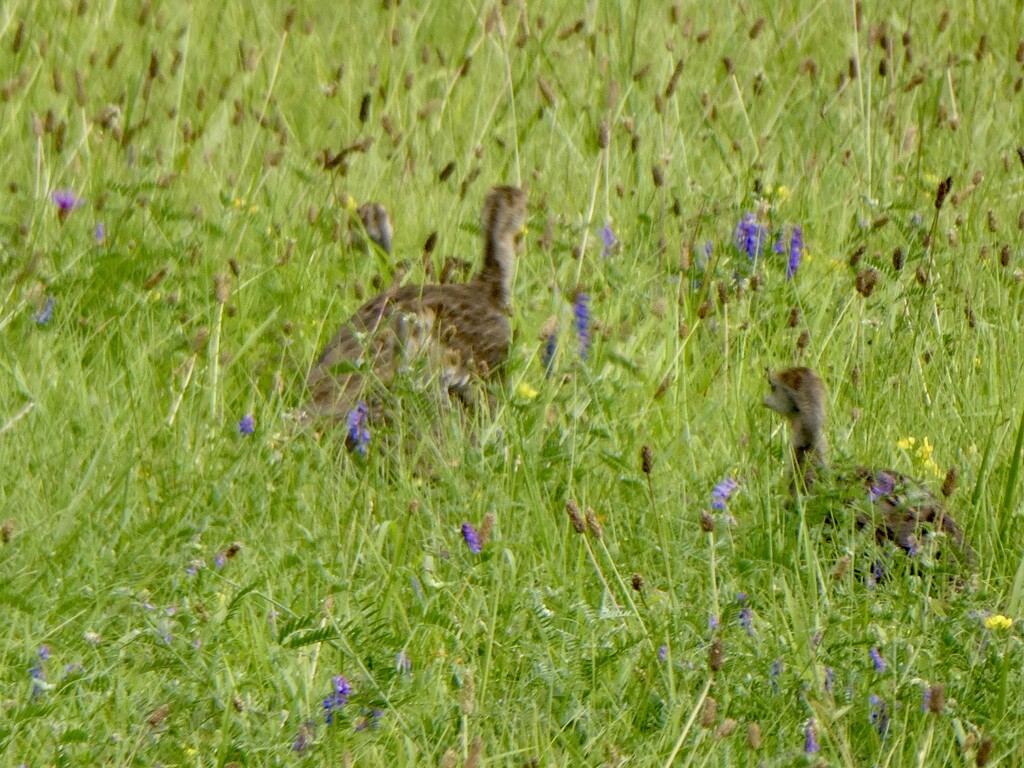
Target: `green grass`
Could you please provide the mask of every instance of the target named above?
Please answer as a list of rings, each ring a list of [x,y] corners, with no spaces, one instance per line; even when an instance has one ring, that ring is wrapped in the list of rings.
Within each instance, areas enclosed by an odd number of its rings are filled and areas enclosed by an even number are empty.
[[[985,615],[1024,615],[1022,516],[1024,217],[1022,9],[983,1],[941,23],[942,5],[915,3],[912,18],[867,1],[858,27],[852,3],[819,3],[793,15],[770,4],[682,4],[675,20],[660,3],[541,3],[498,5],[442,2],[303,6],[286,30],[286,4],[11,2],[0,7],[0,146],[6,170],[0,196],[0,499],[13,528],[0,550],[0,765],[465,765],[552,765],[969,765],[989,738],[992,764],[1024,764],[1021,627],[986,628]],[[399,382],[406,416],[375,432],[365,459],[345,451],[343,431],[301,432],[288,417],[303,402],[305,373],[326,339],[393,266],[346,244],[347,197],[383,202],[394,213],[396,257],[411,262],[410,282],[423,279],[422,244],[436,230],[435,267],[449,255],[478,259],[480,202],[492,183],[528,183],[532,220],[515,285],[515,346],[493,414],[446,415],[439,426],[417,381]],[[940,483],[950,465],[961,473],[951,506],[980,560],[963,582],[839,529],[827,532],[786,494],[785,429],[764,407],[764,369],[800,362],[819,369],[830,389],[829,437],[838,461],[877,463]],[[751,211],[772,233],[755,266],[732,245],[737,222]],[[578,357],[571,299],[579,289],[590,295],[594,343],[585,362]],[[741,485],[709,535],[699,525],[714,485],[731,474]],[[799,224],[808,248],[794,281],[771,244]],[[328,727],[322,705],[337,674],[352,682],[351,698]],[[568,499],[594,511],[604,535],[576,534],[564,509]],[[482,555],[467,551],[459,526],[497,518]],[[539,331],[553,315],[559,322],[553,375],[545,377]],[[85,201],[60,222],[51,193],[69,188]],[[319,156],[373,138],[330,173]],[[855,291],[855,274],[871,265],[881,278],[869,297]],[[945,685],[943,713],[921,711],[926,687]],[[937,183],[949,174],[954,188],[932,227]],[[889,577],[872,588],[865,565],[880,557]],[[804,755],[805,729],[812,718],[821,752]],[[620,245],[603,256],[600,229],[608,224]],[[655,456],[649,484],[639,462],[645,443]],[[712,639],[720,639],[725,662],[710,672]],[[226,304],[214,296],[214,276],[231,281]],[[251,438],[236,427],[247,412],[256,418]],[[760,749],[747,745],[750,723],[760,727]],[[754,633],[739,623],[744,592]],[[52,319],[35,321],[51,296]]]

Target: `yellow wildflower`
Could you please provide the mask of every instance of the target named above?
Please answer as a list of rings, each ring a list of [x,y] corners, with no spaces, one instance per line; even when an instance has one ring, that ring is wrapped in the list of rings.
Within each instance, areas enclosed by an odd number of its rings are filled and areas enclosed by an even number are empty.
[[[898,441],[897,440],[897,445],[900,449],[905,450],[909,450],[916,442],[916,438],[911,436]]]
[[[258,212],[260,210],[260,206],[258,204],[254,204],[249,207],[249,212],[250,214],[254,214]]]
[[[1009,629],[1012,625],[1014,620],[1013,619],[1000,614],[993,614],[985,618],[984,625],[988,630]]]
[[[346,195],[345,207],[350,211],[354,211],[358,208],[357,201],[351,195]]]
[[[521,398],[527,400],[531,400],[537,397],[538,391],[532,387],[529,383],[522,379],[516,387],[516,394]]]
[[[245,201],[239,198],[234,198],[232,203],[235,208],[240,208],[245,205]]]
[[[784,202],[789,199],[790,195],[790,191],[788,187],[784,185],[780,185],[776,190],[776,199],[780,202]]]

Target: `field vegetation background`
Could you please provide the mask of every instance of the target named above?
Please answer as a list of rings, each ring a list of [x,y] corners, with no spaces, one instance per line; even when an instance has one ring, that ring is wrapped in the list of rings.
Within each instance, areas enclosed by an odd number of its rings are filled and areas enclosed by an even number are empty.
[[[1024,249],[1024,11],[1018,3],[761,3],[547,2],[200,3],[7,0],[0,8],[0,453],[0,765],[750,765],[947,766],[1024,763],[1022,504]],[[515,341],[503,384],[489,384],[490,409],[438,409],[435,392],[414,377],[400,382],[402,417],[372,428],[365,454],[346,449],[346,425],[297,425],[308,367],[339,324],[407,262],[406,282],[423,282],[452,255],[479,264],[481,200],[494,183],[528,184],[531,216],[515,279]],[[939,487],[953,466],[959,483],[948,504],[978,556],[975,565],[950,563],[939,536],[916,559],[822,519],[828,493],[795,505],[788,494],[786,428],[764,407],[765,369],[797,364],[818,369],[829,388],[829,436],[836,463],[888,466]],[[361,244],[352,201],[387,205],[396,226],[392,258]]]

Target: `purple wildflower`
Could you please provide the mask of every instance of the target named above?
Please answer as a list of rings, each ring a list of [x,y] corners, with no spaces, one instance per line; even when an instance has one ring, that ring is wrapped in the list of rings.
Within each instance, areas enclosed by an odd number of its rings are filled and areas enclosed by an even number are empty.
[[[63,223],[74,209],[82,205],[84,201],[79,198],[71,189],[58,189],[53,192],[51,198],[53,203],[57,208],[57,213],[59,221]]]
[[[225,552],[221,552],[216,555],[215,560],[215,567],[218,569],[222,569],[226,563],[227,557]]]
[[[325,713],[325,720],[328,725],[333,724],[335,712],[346,705],[352,690],[349,681],[343,675],[333,676],[332,681],[334,688],[332,693],[324,699],[323,706]]]
[[[580,357],[585,361],[588,356],[590,345],[590,322],[589,299],[588,295],[581,291],[576,294],[574,302],[574,307],[575,325],[579,342]]]
[[[238,423],[238,429],[240,434],[244,436],[250,436],[254,434],[255,428],[255,422],[254,417],[251,413],[245,415]]]
[[[889,724],[889,718],[885,701],[875,694],[871,694],[869,698],[869,702],[872,708],[869,717],[870,722],[875,726],[879,734],[884,737],[887,733]]]
[[[55,300],[52,295],[48,295],[45,302],[44,306],[37,311],[33,317],[33,319],[37,325],[46,325],[51,321],[55,305]]]
[[[464,522],[461,528],[461,532],[467,546],[472,554],[480,554],[482,547],[478,533],[471,523]]]
[[[73,675],[82,674],[85,672],[84,666],[78,663],[73,663],[65,666],[64,675],[65,679]]]
[[[833,692],[834,680],[834,670],[830,667],[826,667],[825,672],[825,681],[824,685],[826,692],[831,693]]]
[[[369,407],[365,402],[360,401],[355,408],[350,411],[347,418],[348,433],[346,440],[346,446],[350,451],[354,450],[362,456],[366,455],[371,436],[368,426]]]
[[[746,254],[752,263],[756,261],[763,252],[768,235],[767,229],[757,221],[755,214],[747,212],[738,225],[735,234],[735,245],[740,252]]]
[[[895,479],[893,475],[887,472],[878,472],[869,490],[869,495],[872,502],[876,502],[882,497],[891,494],[895,488]]]
[[[384,715],[384,710],[378,708],[362,709],[363,718],[355,725],[355,731],[360,731],[369,728],[378,728],[380,718]]]
[[[783,661],[779,657],[772,665],[770,671],[770,678],[773,691],[777,693],[779,689],[778,686],[778,679],[784,667]]]
[[[807,723],[805,730],[804,752],[807,754],[814,754],[821,750],[816,738],[815,722],[812,717]]]
[[[48,645],[44,644],[40,646],[38,653],[40,660],[47,661],[50,657],[51,653],[50,649]]]
[[[94,238],[97,243],[100,244],[104,243],[106,238],[106,233],[105,226],[104,222],[101,221],[96,224],[94,231]]]
[[[607,257],[618,242],[609,222],[600,230],[600,236],[602,243],[602,257]]]
[[[754,635],[753,619],[752,612],[749,605],[744,605],[740,612],[739,619],[740,623],[750,637]]]
[[[927,712],[929,708],[931,700],[932,694],[932,690],[931,686],[927,686],[924,690],[921,708],[922,713]]]
[[[724,510],[731,496],[739,487],[738,483],[731,477],[727,476],[714,487],[711,494],[711,506],[715,509],[720,510]]]
[[[783,233],[780,231],[776,240],[772,247],[773,252],[779,255],[785,254],[786,250],[785,242],[783,237]]]
[[[669,649],[667,645],[663,645],[659,647],[657,654],[658,660],[663,663],[668,657]]]
[[[713,614],[709,614],[708,620],[708,624],[709,628],[712,632],[718,628],[719,624],[719,620],[717,616]]]
[[[878,674],[884,674],[887,669],[887,664],[881,654],[876,647],[872,646],[869,652],[875,669]]]
[[[292,745],[292,750],[300,754],[307,748],[314,735],[315,724],[312,720],[308,720],[300,726]]]
[[[553,370],[557,339],[557,333],[553,331],[547,337],[545,347],[542,358],[546,376],[550,377]]]
[[[786,275],[786,280],[792,280],[800,264],[803,252],[804,245],[801,226],[794,226],[791,235]]]

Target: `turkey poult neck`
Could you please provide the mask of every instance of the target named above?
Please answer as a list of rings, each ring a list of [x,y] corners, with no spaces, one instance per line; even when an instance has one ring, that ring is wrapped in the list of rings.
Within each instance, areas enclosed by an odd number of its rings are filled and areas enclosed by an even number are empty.
[[[476,280],[489,287],[492,297],[500,308],[506,311],[511,309],[511,294],[515,260],[515,241],[513,236],[497,232],[492,229],[485,234],[483,266]]]

